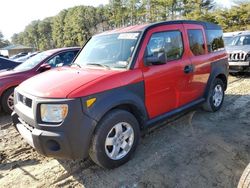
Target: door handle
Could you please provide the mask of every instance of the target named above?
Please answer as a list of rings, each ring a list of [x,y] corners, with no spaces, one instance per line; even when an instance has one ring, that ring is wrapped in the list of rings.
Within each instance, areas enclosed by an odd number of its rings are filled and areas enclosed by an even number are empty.
[[[193,72],[193,65],[186,65],[184,68],[184,73],[188,74],[189,73]]]

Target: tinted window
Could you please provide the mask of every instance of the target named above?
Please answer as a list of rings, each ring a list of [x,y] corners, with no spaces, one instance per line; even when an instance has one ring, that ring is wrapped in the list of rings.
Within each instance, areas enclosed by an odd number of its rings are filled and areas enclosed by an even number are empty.
[[[211,52],[217,51],[224,50],[223,34],[222,30],[207,30],[206,33],[207,35],[208,51]]]
[[[204,40],[202,32],[203,31],[198,29],[196,30],[188,30],[189,43],[191,51],[192,51],[195,56],[201,55],[205,54],[205,47]]]
[[[51,65],[51,67],[63,66],[68,65],[71,63],[78,51],[67,51],[69,52],[64,52],[59,54],[55,56],[51,59],[48,62],[49,65]]]
[[[165,51],[167,57],[167,61],[169,61],[179,59],[181,58],[183,51],[183,45],[181,33],[180,31],[166,31],[168,32],[155,33],[152,35],[148,44],[147,47],[146,55],[149,56],[153,56],[157,53],[163,50]]]

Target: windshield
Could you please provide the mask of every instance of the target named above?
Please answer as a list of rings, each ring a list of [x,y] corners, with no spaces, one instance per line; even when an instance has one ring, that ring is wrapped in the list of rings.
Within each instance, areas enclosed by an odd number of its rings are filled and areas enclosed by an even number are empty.
[[[42,52],[32,57],[23,63],[14,68],[14,70],[19,71],[26,71],[32,69],[36,66],[42,61],[46,58],[51,55],[51,53],[47,51],[43,52]]]
[[[104,35],[94,36],[85,46],[74,62],[74,63],[82,67],[91,65],[94,66],[99,66],[105,68],[127,68],[128,65],[131,59],[131,57],[139,37],[140,33],[136,32],[137,33],[123,33]]]
[[[235,36],[232,40],[231,45],[235,45],[239,46],[244,45],[250,45],[250,35],[242,35],[240,36]]]

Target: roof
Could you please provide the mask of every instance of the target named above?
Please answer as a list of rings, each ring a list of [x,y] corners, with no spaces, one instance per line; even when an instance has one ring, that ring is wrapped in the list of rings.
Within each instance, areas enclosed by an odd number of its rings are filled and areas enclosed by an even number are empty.
[[[250,33],[249,29],[248,31],[241,31],[238,35],[242,36],[243,35],[249,35]]]
[[[47,52],[52,53],[50,54],[55,53],[61,51],[73,49],[80,49],[80,47],[65,47],[63,48],[59,48],[47,50]]]
[[[248,34],[246,35],[250,34],[250,30],[244,30],[246,31],[241,31],[229,32],[223,33],[223,36],[226,37],[230,37],[231,35],[231,37],[239,35],[244,35]]]
[[[6,50],[19,49],[33,49],[33,47],[29,47],[22,45],[10,45],[8,46],[7,46],[3,48],[0,49],[2,50]]]
[[[131,32],[135,32],[144,31],[150,28],[162,25],[180,24],[194,24],[203,25],[206,30],[221,30],[221,28],[219,25],[208,22],[199,21],[189,20],[176,20],[172,21],[167,21],[152,23],[145,24],[141,25],[137,25],[126,27],[116,29],[107,31],[97,35],[103,35],[117,33]]]

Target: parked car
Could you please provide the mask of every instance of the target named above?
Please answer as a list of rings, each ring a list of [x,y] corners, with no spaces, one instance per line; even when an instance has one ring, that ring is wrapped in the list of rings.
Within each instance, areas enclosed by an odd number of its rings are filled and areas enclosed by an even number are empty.
[[[0,73],[0,98],[1,106],[5,112],[10,113],[12,112],[14,105],[13,101],[14,93],[14,88],[20,84],[20,83],[29,78],[40,73],[50,69],[51,68],[59,66],[69,65],[72,61],[73,59],[80,49],[81,48],[75,47],[70,47],[72,48],[67,48],[55,49],[42,52],[24,62],[16,67],[12,70],[1,72]]]
[[[22,62],[18,62],[2,57],[0,57],[0,71],[8,69],[13,69],[14,68]]]
[[[250,72],[250,31],[246,32],[243,32],[235,36],[232,40],[230,44],[231,45],[226,46],[226,48],[228,55],[229,67],[229,71],[232,73],[246,72]]]
[[[34,77],[24,82],[15,90],[14,111],[12,115],[13,121],[17,129],[27,142],[41,154],[58,158],[81,159],[90,156],[95,163],[106,168],[115,168],[127,162],[135,151],[137,145],[140,138],[140,131],[155,124],[163,121],[172,116],[201,104],[205,110],[215,112],[221,108],[224,97],[224,92],[227,88],[228,64],[227,56],[224,46],[221,27],[212,23],[193,21],[169,21],[147,25],[133,26],[102,33],[91,38],[74,61],[73,66],[55,69]]]
[[[15,60],[19,62],[23,62],[36,55],[39,53],[41,53],[37,51],[37,52],[28,53],[26,56],[23,56],[16,59]]]
[[[23,52],[19,53],[10,57],[9,58],[9,59],[14,60],[21,57],[25,56],[29,53],[27,52]]]
[[[223,33],[223,38],[225,46],[230,45],[234,36],[238,35],[238,34],[242,32],[240,31],[236,31],[234,32],[229,32]]]

